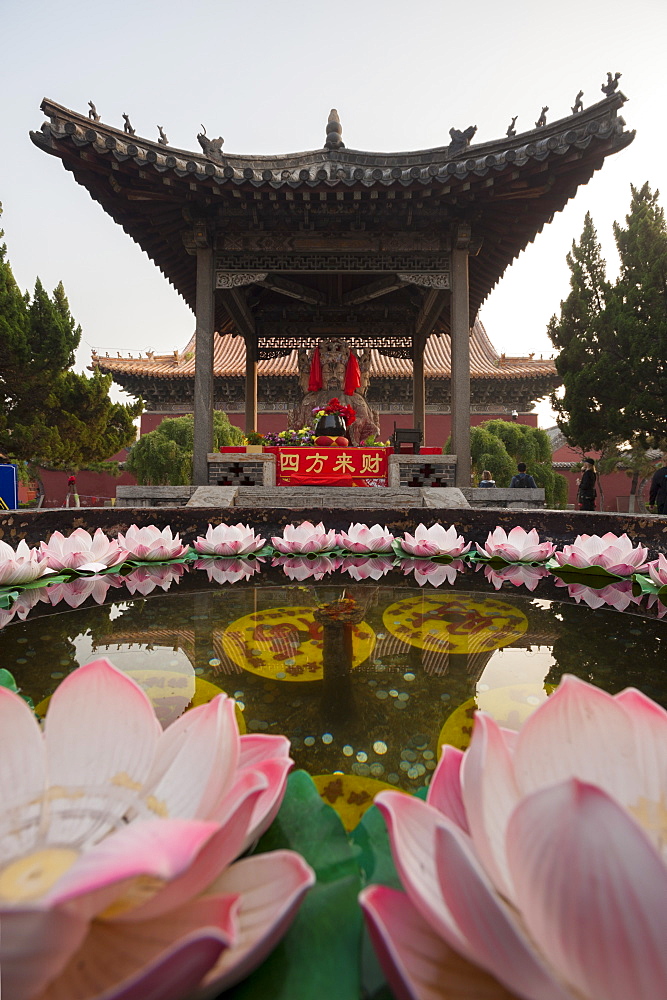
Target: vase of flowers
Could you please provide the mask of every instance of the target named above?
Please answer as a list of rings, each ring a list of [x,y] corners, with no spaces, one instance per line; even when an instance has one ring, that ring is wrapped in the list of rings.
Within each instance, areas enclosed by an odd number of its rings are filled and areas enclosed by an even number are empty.
[[[313,408],[313,414],[315,421],[315,437],[323,436],[338,437],[349,437],[348,427],[356,418],[355,409],[342,403],[335,397],[326,406]]]

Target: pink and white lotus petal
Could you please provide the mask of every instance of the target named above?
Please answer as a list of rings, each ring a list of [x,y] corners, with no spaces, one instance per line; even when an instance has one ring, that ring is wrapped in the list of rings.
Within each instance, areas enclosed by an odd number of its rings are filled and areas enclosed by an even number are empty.
[[[306,521],[296,526],[289,524],[285,526],[282,537],[273,535],[271,542],[278,551],[286,555],[306,555],[313,553],[326,552],[336,547],[338,543],[338,538],[335,529],[327,531],[322,523],[314,525],[310,522]]]
[[[655,607],[655,614],[658,619],[662,619],[667,613],[667,605],[663,603],[663,602],[659,596],[655,594],[648,594],[647,608],[651,609]]]
[[[393,792],[383,792],[375,799],[387,822],[394,861],[409,899],[431,931],[421,936],[421,967],[436,964],[449,947],[495,976],[515,997],[560,1000],[650,1000],[663,995],[667,974],[667,860],[664,847],[664,804],[667,800],[667,712],[632,688],[614,697],[572,677],[565,677],[558,690],[529,717],[517,734],[508,732],[480,713],[468,751],[462,759],[446,752],[440,760],[425,803]],[[405,942],[414,940],[415,915],[406,905],[390,908],[381,900],[369,919],[379,922],[373,933],[400,972]],[[421,993],[408,974],[397,975],[407,997],[450,1000],[450,984],[444,980]]]
[[[342,571],[348,573],[354,580],[359,581],[367,579],[379,580],[388,572],[392,569],[393,563],[393,559],[378,557],[354,557],[348,556],[343,558],[340,567]]]
[[[460,778],[462,764],[464,755],[463,751],[445,743],[442,748],[442,753],[440,765],[435,771],[428,790],[427,799],[432,806],[458,826],[465,832],[469,833],[468,821],[464,804]]]
[[[400,1000],[431,1000],[445,997],[450,1000],[517,1000],[500,983],[478,967],[468,962],[439,938],[404,893],[381,885],[372,885],[364,889],[359,897],[369,928],[371,939],[393,994]],[[443,993],[443,984],[447,984],[447,992]]]
[[[27,905],[21,908],[9,909],[0,904],[0,914],[2,918],[2,937],[0,943],[0,955],[2,959],[2,993],[13,1000],[32,1000],[37,997],[41,1000],[45,988],[66,966],[71,955],[77,953],[88,932],[88,922],[76,915],[65,910],[33,908]],[[66,1000],[71,1000],[71,993]]]
[[[646,570],[647,549],[642,545],[634,546],[626,534],[617,537],[612,531],[602,536],[584,534],[576,537],[575,542],[564,546],[562,552],[555,552],[555,559],[561,567],[569,566],[580,569],[598,567],[613,575],[626,576]]]
[[[340,532],[338,536],[341,547],[348,551],[360,554],[369,553],[387,553],[392,551],[394,536],[387,527],[377,524],[370,526],[357,523],[350,525],[348,529]]]
[[[26,619],[29,613],[36,604],[40,603],[42,598],[40,590],[35,589],[21,592],[18,597],[14,600],[8,609],[0,609],[0,629],[11,622],[15,617],[22,621]]]
[[[93,536],[82,528],[78,528],[67,537],[58,531],[53,532],[48,543],[41,541],[40,548],[42,553],[46,558],[50,569],[55,570],[69,569],[78,570],[90,564],[98,564],[105,568],[118,565],[125,560],[127,553],[119,542],[121,538],[117,541],[108,539],[99,527]]]
[[[601,789],[572,779],[561,784],[545,788],[526,798],[517,809],[508,829],[507,852],[519,906],[538,948],[547,953],[575,995],[610,1000],[652,1000],[664,994],[667,977],[667,951],[664,944],[667,921],[667,867],[662,856],[631,817]],[[587,928],[585,946],[581,938],[581,927]]]
[[[253,840],[262,835],[276,816],[285,791],[288,774],[294,764],[289,755],[290,746],[289,740],[281,736],[268,736],[264,734],[244,734],[240,738],[239,772],[251,770],[262,773],[267,777],[268,783],[265,789],[257,800],[249,826],[248,835]]]
[[[239,860],[225,872],[211,887],[211,892],[237,895],[239,906],[235,927],[236,936],[232,945],[221,957],[206,977],[204,989],[192,1000],[209,1000],[235,984],[265,959],[289,927],[307,890],[315,883],[314,873],[301,857],[293,852],[279,850]]]
[[[488,565],[484,565],[484,574],[487,580],[492,583],[495,589],[499,590],[506,581],[517,587],[525,586],[531,592],[535,590],[540,580],[551,575],[545,567],[520,564],[514,564],[499,568]]]
[[[199,554],[212,556],[229,557],[241,557],[257,552],[265,546],[265,539],[260,537],[251,526],[239,523],[235,525],[219,524],[213,527],[210,523],[205,537],[198,536],[194,544],[194,548]]]
[[[166,592],[174,582],[178,584],[182,575],[186,572],[186,567],[181,562],[169,565],[149,567],[138,567],[122,578],[122,582],[127,588],[131,594],[139,593],[145,597],[158,587]]]
[[[91,596],[97,604],[103,604],[111,584],[108,578],[96,576],[78,578],[65,583],[50,585],[45,592],[45,597],[54,606],[64,600],[69,607],[76,608],[82,604]]]
[[[460,559],[449,563],[440,563],[429,560],[416,558],[411,560],[405,559],[400,561],[399,565],[404,575],[414,574],[415,579],[419,586],[423,586],[427,583],[435,587],[440,587],[444,582],[454,585],[459,573],[465,568],[463,563]]]
[[[498,525],[493,532],[489,532],[486,542],[483,548],[476,543],[477,552],[484,557],[492,559],[501,559],[509,563],[526,562],[524,563],[544,562],[552,556],[555,550],[555,545],[550,542],[540,542],[539,534],[535,528],[527,532],[522,526],[516,526],[507,533]]]
[[[132,680],[103,660],[76,669],[52,695],[43,738],[38,723],[19,695],[0,689],[0,960],[5,990],[14,1000],[69,1000],[74,997],[112,1000],[180,1000],[181,993],[198,987],[224,948],[253,933],[238,919],[237,897],[257,891],[252,877],[245,883],[246,861],[238,873],[234,859],[278,809],[289,764],[285,739],[268,736],[248,746],[243,764],[233,704],[221,696],[163,732],[144,693]],[[263,855],[262,884],[267,884],[266,869],[297,868],[302,881],[298,892],[287,893],[261,915],[261,933],[225,967],[225,976],[238,978],[285,927],[286,909],[291,914],[314,875],[303,861],[289,852]],[[241,889],[207,895],[226,869],[233,873]]]
[[[424,524],[418,524],[413,535],[407,532],[400,541],[402,549],[410,555],[419,558],[429,558],[437,556],[447,556],[455,558],[467,553],[471,547],[471,543],[466,544],[462,536],[458,535],[456,527],[452,524],[446,529],[440,524],[435,524],[427,528]]]
[[[610,606],[619,611],[623,611],[633,603],[639,603],[641,595],[634,597],[632,590],[632,582],[628,580],[616,582],[601,588],[593,588],[578,584],[567,584],[568,594],[578,603],[583,602],[594,609],[604,606]]]
[[[179,1000],[193,991],[233,940],[237,900],[233,896],[194,900],[162,918],[130,926],[100,922],[93,923],[81,952],[74,955],[55,983],[38,1000],[96,1000],[101,997],[117,1000],[146,1000],[155,996],[165,1000]]]
[[[648,563],[647,568],[651,581],[658,587],[667,587],[667,557],[660,552],[657,559]]]
[[[127,530],[125,534],[119,533],[118,538],[119,543],[127,550],[127,558],[145,561],[160,561],[180,558],[189,551],[188,546],[182,545],[178,534],[173,536],[169,525],[161,530],[153,525],[140,528],[133,524]]]
[[[319,580],[338,569],[341,563],[340,558],[322,555],[314,558],[310,558],[303,556],[280,556],[273,559],[272,566],[282,566],[285,575],[291,580],[301,581],[309,579]]]
[[[0,586],[4,587],[27,584],[49,573],[49,567],[48,558],[36,548],[29,548],[25,540],[20,540],[15,551],[9,544],[0,539]]]
[[[195,569],[202,569],[206,571],[209,581],[220,584],[229,583],[235,583],[248,580],[259,571],[263,562],[261,558],[252,560],[244,559],[206,559],[198,560],[193,564]]]

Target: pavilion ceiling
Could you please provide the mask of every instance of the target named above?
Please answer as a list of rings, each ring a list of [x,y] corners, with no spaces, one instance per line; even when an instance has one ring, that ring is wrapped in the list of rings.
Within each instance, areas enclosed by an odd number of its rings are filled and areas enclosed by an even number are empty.
[[[129,134],[44,99],[41,108],[49,119],[30,137],[37,146],[60,159],[67,170],[148,255],[193,309],[195,302],[197,235],[212,232],[221,253],[250,240],[253,246],[277,247],[290,234],[304,242],[351,239],[357,248],[378,239],[381,253],[399,234],[404,247],[414,233],[415,245],[446,256],[456,227],[470,227],[474,255],[470,257],[470,320],[507,267],[603,163],[605,157],[627,146],[634,137],[618,113],[626,98],[617,91],[586,110],[519,135],[473,146],[454,138],[449,145],[415,152],[385,154],[346,149],[342,146],[280,156],[242,156],[224,153],[216,143],[200,136],[203,152],[188,152]],[[358,274],[284,274],[284,278],[253,287],[251,306],[278,313],[290,300],[289,278],[298,283],[295,294],[317,311],[318,302],[350,307],[362,297],[363,277]],[[392,288],[386,303],[410,308],[410,299],[424,290]],[[220,304],[218,330],[228,327],[226,309]],[[447,330],[446,309],[439,329]]]

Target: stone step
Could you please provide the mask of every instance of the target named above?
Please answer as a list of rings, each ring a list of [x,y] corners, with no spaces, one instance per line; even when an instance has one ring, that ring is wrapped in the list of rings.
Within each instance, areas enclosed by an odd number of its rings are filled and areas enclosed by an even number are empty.
[[[424,507],[422,491],[416,488],[396,489],[381,487],[309,487],[305,486],[285,487],[249,487],[239,486],[234,501],[235,506],[253,508],[285,508],[292,509],[315,508],[362,509],[382,508],[386,509]]]

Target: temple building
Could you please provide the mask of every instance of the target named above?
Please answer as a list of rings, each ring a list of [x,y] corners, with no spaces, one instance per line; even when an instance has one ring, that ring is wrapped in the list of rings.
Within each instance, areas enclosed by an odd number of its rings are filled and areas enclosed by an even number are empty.
[[[553,360],[534,357],[509,357],[496,351],[480,321],[476,320],[471,330],[470,347],[471,386],[471,423],[476,424],[495,417],[510,419],[514,413],[520,421],[536,425],[537,417],[532,411],[534,402],[557,387],[560,382]],[[141,419],[141,434],[153,430],[162,419],[193,412],[195,335],[182,351],[164,355],[149,354],[130,357],[111,357],[93,353],[93,366],[112,376],[115,382],[131,395],[143,398],[146,407]],[[366,396],[370,405],[378,412],[382,440],[390,437],[395,422],[398,427],[412,426],[412,365],[408,359],[388,357],[371,349],[370,380]],[[298,354],[295,348],[290,354],[258,362],[258,430],[263,433],[285,429],[291,411],[303,396],[299,381]],[[438,330],[427,339],[424,357],[426,427],[425,443],[443,446],[451,431],[451,371],[450,338]],[[243,341],[229,333],[215,334],[214,341],[214,407],[225,411],[233,422],[243,426],[245,410],[245,350]]]
[[[345,385],[350,404],[363,409],[363,426],[379,428],[381,406],[411,407],[411,426],[424,430],[430,405],[442,416],[449,405],[457,485],[469,485],[471,406],[484,404],[485,361],[476,372],[470,354],[488,352],[488,380],[494,374],[493,351],[475,322],[481,305],[510,264],[604,163],[605,157],[626,147],[634,139],[619,112],[625,101],[610,73],[602,99],[585,110],[579,96],[567,116],[547,123],[546,107],[527,131],[517,132],[514,118],[502,139],[473,144],[477,126],[450,127],[444,144],[420,151],[377,153],[345,148],[339,115],[332,109],[321,149],[271,156],[226,153],[223,137],[211,138],[202,129],[197,153],[171,147],[162,127],[154,140],[138,137],[128,114],[121,129],[103,123],[92,101],[87,117],[45,99],[41,106],[48,119],[31,137],[36,145],[56,158],[155,263],[195,312],[196,336],[190,351],[173,359],[173,372],[193,362],[186,379],[165,372],[164,382],[181,386],[190,378],[195,425],[194,484],[207,483],[216,387],[243,400],[245,429],[258,428],[260,364],[264,364],[266,400],[304,414],[338,385]],[[279,375],[301,392],[301,400],[277,400]],[[327,350],[332,377],[319,383],[319,351]],[[551,386],[549,370],[534,363],[535,376],[546,378],[539,396]],[[508,402],[505,394],[499,402],[512,409],[524,409],[519,395]],[[505,373],[501,355],[495,371],[499,383]],[[478,379],[481,393],[476,404],[471,390]],[[530,362],[523,361],[525,382],[530,382]]]

